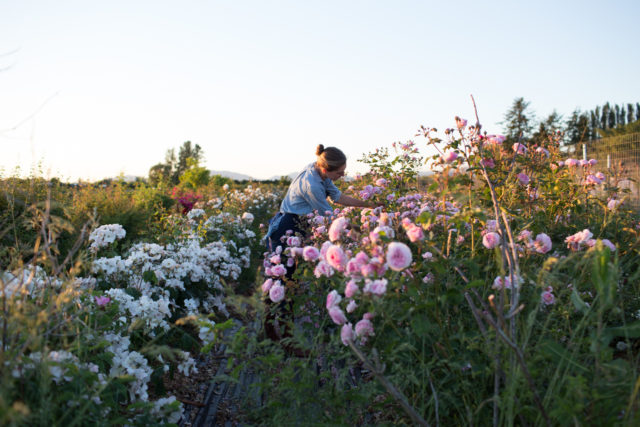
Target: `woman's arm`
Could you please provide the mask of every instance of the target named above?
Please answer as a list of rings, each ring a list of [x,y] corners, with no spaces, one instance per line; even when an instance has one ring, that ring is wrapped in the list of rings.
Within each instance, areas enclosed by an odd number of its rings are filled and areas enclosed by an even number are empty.
[[[342,194],[340,197],[335,203],[346,206],[358,207],[375,208],[379,206],[379,204],[362,200]]]

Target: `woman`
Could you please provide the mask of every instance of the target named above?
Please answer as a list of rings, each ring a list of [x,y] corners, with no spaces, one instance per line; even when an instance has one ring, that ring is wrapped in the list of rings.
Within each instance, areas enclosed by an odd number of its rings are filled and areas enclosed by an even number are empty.
[[[375,204],[344,195],[332,182],[343,177],[346,166],[346,157],[342,151],[334,147],[324,147],[321,143],[316,150],[317,160],[306,167],[291,183],[278,212],[270,222],[269,229],[266,236],[266,242],[268,254],[273,253],[279,245],[285,248],[286,244],[280,240],[289,230],[304,237],[305,233],[302,224],[303,217],[312,212],[317,211],[321,214],[330,214],[334,211],[326,198],[330,198],[333,202],[344,206],[365,207],[375,208]],[[293,317],[291,304],[284,301],[280,302],[276,308],[271,308],[272,302],[267,297],[266,301],[267,307],[264,328],[267,336],[275,341],[292,336],[288,324]],[[298,356],[306,356],[307,352],[289,344],[283,345],[287,351]],[[296,266],[287,268],[286,279],[291,279]]]
[[[279,211],[270,222],[269,229],[266,238],[267,249],[272,252],[280,243],[280,238],[289,230],[305,235],[301,226],[302,217],[316,210],[321,214],[330,214],[333,210],[326,198],[330,198],[334,203],[346,206],[375,208],[375,204],[344,195],[332,182],[343,177],[346,166],[346,157],[342,151],[334,147],[324,147],[321,143],[316,150],[317,160],[305,168],[291,183]]]

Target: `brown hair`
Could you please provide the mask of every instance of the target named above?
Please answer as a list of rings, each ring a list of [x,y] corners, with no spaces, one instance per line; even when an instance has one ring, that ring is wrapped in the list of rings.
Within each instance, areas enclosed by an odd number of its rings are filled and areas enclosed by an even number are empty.
[[[346,157],[343,152],[339,149],[335,147],[329,147],[325,148],[323,144],[319,144],[316,149],[317,161],[317,165],[329,171],[334,171],[338,169],[343,166],[346,162]]]

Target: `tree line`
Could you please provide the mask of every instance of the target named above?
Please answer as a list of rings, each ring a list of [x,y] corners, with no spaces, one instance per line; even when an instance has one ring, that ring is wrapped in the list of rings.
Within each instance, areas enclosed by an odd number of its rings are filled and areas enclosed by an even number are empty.
[[[590,140],[631,133],[640,132],[640,103],[631,103],[619,105],[608,102],[589,111],[574,110],[566,120],[555,110],[545,118],[537,120],[530,108],[530,103],[521,97],[515,99],[501,122],[505,136],[511,141],[532,142],[542,141],[554,136],[559,132],[562,134],[562,144],[569,146]]]

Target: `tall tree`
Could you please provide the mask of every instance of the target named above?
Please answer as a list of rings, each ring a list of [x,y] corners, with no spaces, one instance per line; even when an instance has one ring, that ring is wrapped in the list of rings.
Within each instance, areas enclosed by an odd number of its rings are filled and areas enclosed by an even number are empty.
[[[538,123],[538,127],[532,136],[533,141],[540,143],[547,141],[555,135],[558,131],[562,131],[563,127],[562,116],[560,115],[554,110],[548,117]]]
[[[516,141],[520,140],[525,141],[530,138],[533,126],[534,114],[529,109],[529,102],[525,101],[523,97],[515,99],[511,107],[505,115],[504,120],[501,124],[505,125],[505,135],[509,140]]]
[[[630,123],[634,121],[634,109],[633,104],[629,103],[627,105],[627,123]]]

